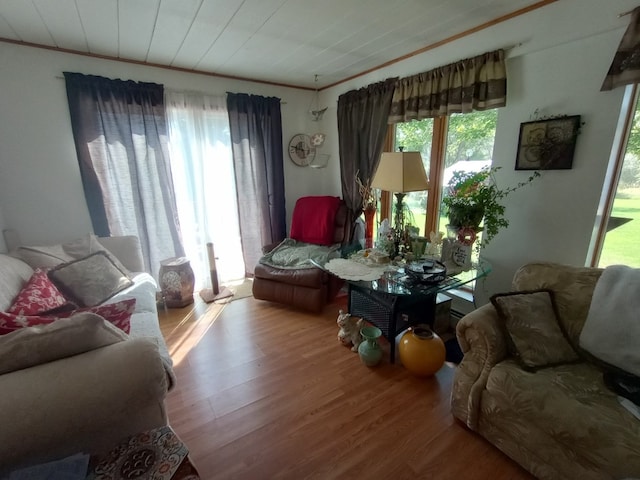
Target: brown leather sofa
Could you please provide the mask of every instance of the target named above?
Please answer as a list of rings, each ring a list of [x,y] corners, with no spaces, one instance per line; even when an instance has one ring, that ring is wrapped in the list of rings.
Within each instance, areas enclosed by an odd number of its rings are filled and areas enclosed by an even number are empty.
[[[320,313],[326,304],[330,303],[343,285],[342,280],[316,267],[292,270],[275,268],[258,262],[254,270],[253,293],[254,298],[285,304],[304,310]],[[352,214],[342,201],[335,216],[334,242],[344,246],[349,244],[351,235]],[[264,254],[276,247],[278,243],[263,247]]]

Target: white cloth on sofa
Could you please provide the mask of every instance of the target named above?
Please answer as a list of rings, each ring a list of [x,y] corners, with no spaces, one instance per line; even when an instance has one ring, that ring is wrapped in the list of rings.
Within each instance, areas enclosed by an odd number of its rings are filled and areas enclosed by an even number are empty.
[[[640,270],[621,265],[616,265],[605,268],[596,285],[591,302],[589,311],[579,339],[580,346],[596,357],[629,373],[640,376],[640,350],[638,346],[640,342]]]

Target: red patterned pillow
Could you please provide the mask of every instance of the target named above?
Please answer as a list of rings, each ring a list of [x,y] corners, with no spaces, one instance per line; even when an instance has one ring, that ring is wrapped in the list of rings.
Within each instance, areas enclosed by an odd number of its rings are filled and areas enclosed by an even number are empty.
[[[135,308],[136,298],[133,298],[109,304],[63,312],[54,315],[46,316],[47,315],[37,316],[19,315],[6,312],[0,312],[0,335],[8,334],[21,328],[51,323],[60,318],[66,318],[81,312],[89,312],[94,313],[102,317],[126,333],[130,333],[130,318]]]
[[[8,310],[9,313],[31,316],[32,315],[38,315],[57,308],[58,308],[68,303],[65,298],[47,276],[47,269],[37,268],[29,280],[19,293]]]

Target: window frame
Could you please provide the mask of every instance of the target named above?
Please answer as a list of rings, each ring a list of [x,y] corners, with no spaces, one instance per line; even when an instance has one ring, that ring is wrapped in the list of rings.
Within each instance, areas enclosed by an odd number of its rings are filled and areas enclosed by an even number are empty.
[[[613,144],[608,168],[605,177],[605,182],[599,205],[591,241],[585,264],[591,267],[598,267],[606,236],[608,224],[611,216],[620,178],[633,123],[637,105],[640,100],[640,89],[636,83],[628,86],[624,94],[617,128]]]

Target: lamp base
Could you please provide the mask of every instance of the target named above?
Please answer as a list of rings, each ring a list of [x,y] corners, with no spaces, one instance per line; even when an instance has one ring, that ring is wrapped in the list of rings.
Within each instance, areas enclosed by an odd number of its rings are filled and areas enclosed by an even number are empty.
[[[396,200],[394,220],[394,227],[395,233],[394,237],[396,254],[400,253],[399,249],[400,245],[404,239],[405,229],[404,207],[403,200],[406,194],[401,192],[395,192]]]

